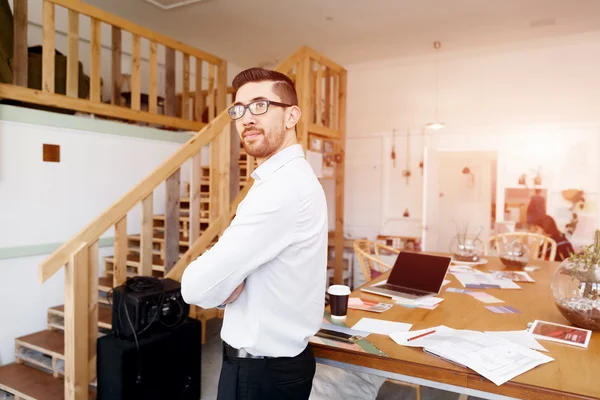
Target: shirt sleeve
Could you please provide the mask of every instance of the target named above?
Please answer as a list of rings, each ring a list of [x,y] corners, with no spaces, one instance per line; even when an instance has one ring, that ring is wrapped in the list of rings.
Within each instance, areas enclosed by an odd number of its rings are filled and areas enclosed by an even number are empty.
[[[249,192],[233,221],[213,247],[187,266],[182,277],[181,284],[182,296],[187,303],[197,305],[203,308],[212,308],[222,304],[245,278],[262,265],[274,258],[293,242],[297,217],[299,211],[297,195],[293,191],[279,187],[274,188],[274,182],[268,182]]]

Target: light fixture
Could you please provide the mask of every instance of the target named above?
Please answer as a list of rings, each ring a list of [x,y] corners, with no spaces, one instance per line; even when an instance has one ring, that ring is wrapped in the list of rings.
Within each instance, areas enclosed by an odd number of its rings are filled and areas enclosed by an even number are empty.
[[[445,128],[445,124],[439,121],[438,116],[438,92],[439,90],[438,85],[438,57],[437,53],[438,53],[441,46],[441,42],[437,41],[432,44],[436,51],[435,70],[435,97],[434,122],[427,123],[425,126],[425,129],[438,130]]]

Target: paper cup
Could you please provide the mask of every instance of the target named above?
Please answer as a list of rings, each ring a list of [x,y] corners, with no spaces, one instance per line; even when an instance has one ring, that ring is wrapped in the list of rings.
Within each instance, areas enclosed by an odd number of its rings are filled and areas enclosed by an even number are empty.
[[[351,292],[349,287],[345,285],[333,285],[328,288],[327,293],[329,293],[331,314],[332,318],[338,319],[342,319],[346,317],[347,313],[347,309],[349,296]]]

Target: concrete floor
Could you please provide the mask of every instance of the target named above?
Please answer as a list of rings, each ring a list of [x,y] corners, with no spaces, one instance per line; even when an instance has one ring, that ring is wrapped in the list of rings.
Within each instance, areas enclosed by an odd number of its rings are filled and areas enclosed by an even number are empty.
[[[215,400],[217,396],[217,391],[222,359],[220,332],[222,322],[219,318],[207,322],[207,340],[202,349],[201,390],[201,400]],[[409,400],[416,399],[416,394],[413,388],[394,384],[386,381],[381,387],[375,400]],[[421,391],[422,395],[422,400],[454,400],[458,399],[458,394],[426,387],[422,387]],[[480,400],[477,398],[473,397],[469,397],[469,400]]]

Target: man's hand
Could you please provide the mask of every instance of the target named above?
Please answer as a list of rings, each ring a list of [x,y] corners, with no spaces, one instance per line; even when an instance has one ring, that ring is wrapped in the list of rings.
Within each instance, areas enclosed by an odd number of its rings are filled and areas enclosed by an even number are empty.
[[[231,303],[237,299],[242,292],[244,287],[245,281],[243,281],[232,293],[225,301],[223,304],[227,304]]]

